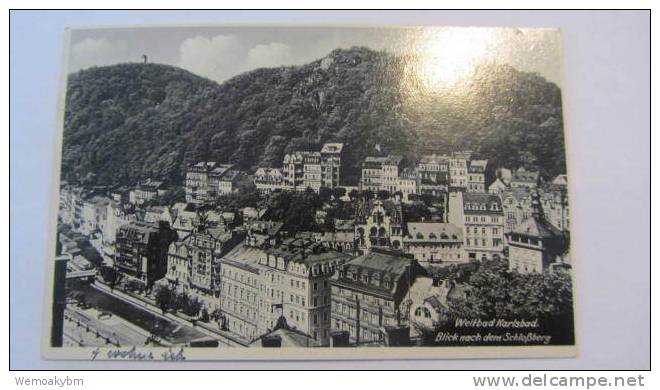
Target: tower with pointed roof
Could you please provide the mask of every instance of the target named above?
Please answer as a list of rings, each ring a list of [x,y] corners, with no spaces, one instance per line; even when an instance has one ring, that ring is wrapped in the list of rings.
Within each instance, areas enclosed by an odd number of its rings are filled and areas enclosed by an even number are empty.
[[[550,268],[567,250],[566,240],[563,234],[546,219],[540,204],[538,191],[533,191],[531,203],[532,216],[517,226],[510,232],[506,234],[509,248],[509,269],[523,273],[542,272]]]

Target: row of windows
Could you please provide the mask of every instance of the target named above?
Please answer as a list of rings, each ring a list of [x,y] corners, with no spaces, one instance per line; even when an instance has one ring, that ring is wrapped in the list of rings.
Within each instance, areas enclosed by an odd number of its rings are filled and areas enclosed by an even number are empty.
[[[499,223],[500,221],[499,216],[491,216],[488,218],[485,216],[476,216],[466,215],[465,217],[465,221],[468,222],[479,222],[484,223],[488,222],[493,223]]]
[[[351,290],[337,287],[333,287],[332,293],[336,296],[341,296],[347,299],[359,300],[363,303],[367,304],[371,304],[377,306],[392,307],[392,302],[388,300],[383,299],[371,295],[359,293],[355,293]]]
[[[472,246],[473,243],[475,247],[487,247],[487,242],[489,242],[485,239],[477,239],[471,240],[470,238],[466,238],[466,246]],[[501,239],[492,239],[492,247],[498,247],[501,245],[502,241]]]
[[[466,233],[468,234],[472,233],[477,234],[479,234],[479,229],[481,230],[481,234],[484,235],[486,234],[487,228],[483,227],[480,228],[475,226],[475,227],[470,228],[469,226],[466,226]],[[499,228],[492,228],[492,231],[491,229],[493,235],[498,235],[500,232]]]

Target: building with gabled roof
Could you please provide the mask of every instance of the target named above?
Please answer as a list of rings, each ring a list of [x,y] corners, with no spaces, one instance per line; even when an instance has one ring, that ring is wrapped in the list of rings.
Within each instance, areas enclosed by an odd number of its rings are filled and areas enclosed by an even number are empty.
[[[343,157],[344,145],[343,143],[325,143],[322,147],[320,152],[321,156],[322,178],[322,186],[329,188],[333,188],[339,186],[341,181],[341,162]]]
[[[399,174],[403,157],[398,155],[390,155],[388,156],[369,156],[365,158],[362,164],[362,172],[360,184],[361,191],[376,191],[384,190],[393,193],[397,191]]]
[[[158,280],[164,277],[167,272],[167,254],[170,243],[178,238],[176,232],[172,230],[167,222],[161,222],[156,224],[139,221],[131,221],[119,227],[116,236],[114,266],[120,272],[128,277],[140,281],[149,289]]]
[[[504,249],[504,220],[502,204],[499,196],[494,194],[462,192],[450,192],[448,202],[448,222],[463,228],[464,249],[469,260],[479,260],[502,256]]]
[[[165,181],[161,180],[157,180],[150,178],[145,179],[138,182],[135,188],[129,192],[129,202],[134,204],[141,205],[150,200],[158,196],[162,196],[165,192],[166,188]]]
[[[381,344],[392,334],[398,334],[394,329],[404,329],[404,333],[409,336],[408,323],[408,303],[407,295],[410,287],[419,275],[426,275],[426,272],[412,256],[393,251],[373,247],[370,251],[342,265],[332,279],[332,332],[348,332],[350,344]]]
[[[186,173],[185,189],[186,195],[186,202],[193,203],[204,203],[216,200],[218,196],[234,192],[235,190],[236,181],[240,178],[241,173],[235,169],[233,164],[220,164],[213,161],[207,162],[199,162],[188,167]]]
[[[468,261],[463,249],[463,232],[461,228],[449,223],[423,222],[411,222],[407,224],[407,232],[403,239],[403,248],[406,253],[412,254],[417,261],[423,266],[434,265],[445,265],[466,262]]]
[[[529,169],[529,170],[524,167],[519,167],[513,174],[511,179],[510,186],[513,188],[520,187],[524,187],[528,188],[533,189],[537,187],[539,183],[540,175],[538,171]]]
[[[541,272],[549,269],[568,249],[567,240],[560,230],[547,221],[540,204],[538,191],[533,191],[532,196],[532,216],[506,234],[509,248],[509,268],[522,273]]]
[[[482,193],[486,191],[485,186],[485,176],[488,160],[478,160],[474,159],[469,162],[468,171],[468,178],[466,190],[469,192],[475,192]]]
[[[355,234],[356,244],[358,249],[367,249],[373,247],[381,247],[398,249],[402,248],[403,231],[404,225],[402,207],[398,201],[388,200],[372,199],[374,200],[361,201],[357,204],[355,222]]]
[[[508,188],[508,187],[500,177],[496,178],[494,182],[490,184],[488,188],[488,192],[492,194],[500,194]]]
[[[265,299],[268,307],[275,305],[282,305],[281,312],[287,319],[289,324],[309,335],[314,339],[314,345],[328,345],[330,341],[330,314],[331,296],[330,279],[338,267],[350,259],[350,255],[330,249],[311,239],[302,239],[290,238],[274,246],[264,250],[265,255],[260,258],[259,263],[260,273],[266,284]]]

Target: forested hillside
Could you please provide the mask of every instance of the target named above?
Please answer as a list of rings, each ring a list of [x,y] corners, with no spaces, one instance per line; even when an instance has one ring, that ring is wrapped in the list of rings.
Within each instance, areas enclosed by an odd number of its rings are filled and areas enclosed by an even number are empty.
[[[517,166],[524,162],[538,164],[545,177],[565,172],[565,161],[560,92],[558,87],[537,75],[520,72],[508,66],[483,66],[477,69],[469,84],[458,90],[441,91],[418,88],[407,69],[407,59],[363,48],[336,51],[308,65],[257,70],[242,74],[220,84],[171,66],[152,64],[125,64],[87,69],[70,75],[67,89],[62,178],[73,180],[86,179],[95,184],[133,184],[138,179],[150,176],[168,179],[174,184],[181,184],[185,165],[202,160],[235,163],[247,171],[261,165],[279,166],[286,151],[303,148],[318,148],[323,142],[334,141],[346,143],[349,180],[356,181],[359,164],[364,156],[375,152],[377,143],[383,152],[403,154],[410,163],[421,153],[443,153],[466,148],[480,152],[496,165]]]

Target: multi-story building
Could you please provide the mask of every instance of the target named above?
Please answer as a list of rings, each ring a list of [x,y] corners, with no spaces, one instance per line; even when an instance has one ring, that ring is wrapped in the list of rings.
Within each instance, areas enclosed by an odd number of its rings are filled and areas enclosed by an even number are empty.
[[[217,196],[232,194],[238,192],[239,188],[239,183],[246,177],[245,173],[237,170],[229,169],[223,174],[217,178],[218,183],[217,188]]]
[[[342,143],[325,143],[321,149],[322,180],[322,184],[324,187],[333,188],[339,186],[341,179],[341,163],[344,146]]]
[[[284,316],[290,325],[312,337],[312,345],[328,345],[330,338],[330,289],[329,280],[337,267],[349,259],[349,255],[326,248],[320,244],[308,239],[287,239],[273,246],[260,248],[245,244],[239,245],[221,259],[221,297],[223,314],[226,318],[227,329],[249,341],[273,329],[279,317]]]
[[[284,158],[282,172],[284,183],[283,188],[291,190],[305,191],[308,187],[318,193],[321,186],[331,188],[339,186],[341,175],[341,162],[344,148],[342,143],[325,143],[320,151],[296,151],[286,154]],[[269,189],[270,185],[267,183],[261,185],[262,188]],[[255,176],[255,184],[257,184],[257,179]]]
[[[288,153],[284,156],[283,165],[283,172],[285,176],[288,189],[293,190],[299,189],[304,190],[303,184],[304,174],[304,160],[302,152],[291,152],[293,153]]]
[[[79,210],[82,210],[82,200],[84,196],[84,190],[80,187],[67,184],[63,184],[60,189],[60,199],[58,215],[62,222],[71,226],[76,229],[79,227],[80,222],[79,218],[75,216],[76,204],[78,204]]]
[[[418,194],[418,185],[420,181],[418,172],[414,169],[410,168],[403,168],[398,179],[397,188],[397,192],[401,192],[402,201],[407,202],[411,202],[411,195],[415,195]]]
[[[510,186],[513,188],[523,187],[533,189],[537,187],[539,183],[539,172],[535,170],[529,170],[524,167],[519,167],[513,174],[511,179]]]
[[[448,221],[463,228],[464,246],[468,259],[489,259],[495,256],[502,256],[504,248],[504,219],[501,201],[497,195],[484,193],[450,192],[448,203],[449,210]]]
[[[328,232],[320,233],[314,238],[324,246],[328,248],[342,252],[351,253],[355,252],[355,238],[354,231],[349,232]]]
[[[499,194],[502,203],[505,226],[504,224],[505,233],[512,231],[516,226],[520,224],[531,216],[532,209],[531,206],[531,190],[527,187],[516,187],[514,188],[507,188]]]
[[[218,274],[220,265],[220,258],[240,242],[244,236],[242,232],[228,230],[224,228],[208,228],[200,227],[182,239],[171,243],[168,252],[168,264],[166,278],[169,284],[180,290],[192,292],[210,311],[218,307],[216,299],[219,295],[220,274]]]
[[[288,188],[297,191],[305,191],[308,187],[318,193],[322,183],[322,175],[321,152],[297,151],[285,155],[284,160],[284,172]]]
[[[468,171],[468,181],[467,192],[477,192],[481,193],[486,192],[485,185],[485,175],[487,163],[487,160],[471,160],[469,164]]]
[[[154,224],[138,221],[132,221],[121,226],[116,235],[116,245],[114,265],[118,271],[131,278],[142,282],[147,288],[151,288],[154,282],[166,276],[168,260],[167,256],[170,243],[177,239],[177,235],[166,222]]]
[[[563,261],[557,261],[565,252],[567,248],[565,236],[559,230],[546,220],[539,199],[539,194],[535,191],[532,195],[532,216],[506,235],[509,248],[509,268],[522,273],[541,272],[550,269],[552,264],[557,262],[563,264]]]
[[[366,157],[362,164],[362,170],[360,185],[360,189],[363,191],[376,191],[380,190],[381,186],[382,172],[382,164],[385,157]]]
[[[289,323],[307,334],[311,335],[318,345],[329,345],[331,292],[329,281],[338,266],[350,259],[350,255],[329,249],[312,240],[292,239],[287,239],[280,244],[270,248],[265,249],[266,255],[260,259],[259,266],[264,279],[267,283],[266,290],[266,298],[270,305],[282,304],[283,313]]]
[[[93,234],[101,230],[103,224],[106,219],[107,206],[109,202],[109,199],[101,196],[93,196],[93,197],[82,200],[82,210],[80,222],[80,232],[89,237]]]
[[[186,195],[186,202],[193,203],[201,203],[210,202],[216,200],[218,196],[235,192],[237,182],[241,177],[241,173],[233,168],[233,164],[219,164],[215,162],[200,162],[189,167],[186,173],[186,183],[185,187]]]
[[[453,152],[449,160],[449,187],[456,188],[467,188],[469,179],[468,172],[468,165],[472,155],[472,151]]]
[[[438,223],[416,222],[407,224],[407,233],[403,240],[403,246],[404,252],[413,255],[415,259],[423,266],[436,265],[444,265],[467,262],[468,260],[463,250],[463,232],[461,228],[449,223]]]
[[[309,188],[318,193],[322,185],[323,171],[321,160],[321,154],[318,152],[303,152],[303,178],[302,187],[296,188],[298,190],[305,190]]]
[[[449,184],[449,167],[450,157],[446,155],[439,155],[433,154],[431,155],[426,155],[421,158],[418,164],[417,169],[421,179],[429,180],[436,183]]]
[[[384,190],[393,193],[398,190],[399,182],[399,171],[401,168],[402,156],[391,155],[386,157],[366,157],[362,165],[362,175],[360,185],[362,191],[370,190],[374,192]]]
[[[443,197],[449,190],[446,184],[439,182],[435,182],[431,180],[427,179],[423,179],[419,181],[417,186],[418,188],[417,193],[420,195],[430,195],[436,197]]]
[[[388,338],[390,333],[402,328],[405,334],[409,336],[409,303],[406,295],[417,277],[427,273],[413,257],[399,252],[372,247],[372,250],[340,266],[337,272],[332,279],[332,301],[331,322],[333,332],[347,332],[350,344],[381,344]],[[389,345],[401,345],[395,342]]]
[[[565,232],[570,230],[570,223],[568,195],[567,186],[560,184],[550,184],[540,188],[540,200],[546,219],[554,226],[561,231]]]
[[[149,178],[145,180],[138,182],[137,186],[133,190],[129,192],[129,202],[135,204],[140,205],[158,196],[162,196],[165,192],[165,185],[164,181],[158,180],[154,180]]]
[[[265,300],[265,281],[261,276],[258,265],[259,259],[265,256],[263,249],[243,243],[240,243],[219,259],[219,274],[220,308],[222,312],[224,329],[233,333],[246,344],[273,328],[271,322],[275,313],[274,308]]]
[[[254,182],[257,190],[266,193],[271,193],[275,191],[287,189],[287,180],[281,169],[275,168],[258,168],[254,175]]]
[[[510,188],[500,193],[505,219],[505,232],[511,232],[519,225],[531,217],[532,213],[532,195],[534,191],[538,191],[546,220],[559,230],[563,232],[570,230],[569,217],[569,213],[568,194],[566,186],[548,184],[533,190],[526,186]]]
[[[101,228],[103,249],[102,254],[106,261],[111,264],[114,262],[116,245],[116,238],[118,230],[121,226],[137,219],[137,215],[122,204],[113,200],[111,200],[107,203],[105,215],[106,219]]]
[[[403,239],[403,230],[404,224],[401,204],[397,201],[376,199],[376,200],[361,201],[356,207],[355,230],[355,235],[356,245],[358,249],[368,249],[372,247],[382,247],[398,249],[402,249]]]

